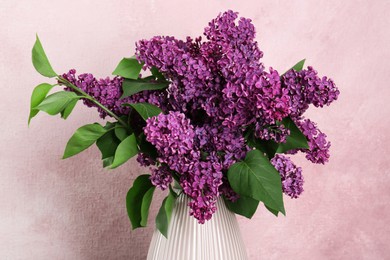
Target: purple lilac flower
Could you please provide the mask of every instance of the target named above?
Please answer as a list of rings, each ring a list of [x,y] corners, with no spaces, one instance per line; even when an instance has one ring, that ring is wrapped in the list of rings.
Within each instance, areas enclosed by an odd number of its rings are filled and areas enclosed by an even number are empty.
[[[222,166],[219,162],[218,158],[215,154],[211,154],[203,160],[201,159],[200,152],[195,145],[194,139],[195,137],[195,130],[183,113],[170,111],[167,115],[163,114],[147,119],[146,126],[144,130],[147,140],[156,147],[159,155],[158,161],[162,163],[166,163],[170,170],[177,172],[180,176],[180,184],[184,192],[192,199],[189,205],[191,210],[190,213],[201,223],[211,218],[216,209],[216,200],[219,195],[219,187],[222,183]]]
[[[276,154],[271,160],[271,162],[278,171],[281,177],[282,185],[282,189],[284,193],[292,198],[298,198],[303,191],[303,186],[304,180],[302,175],[302,171],[301,167],[297,167],[290,159],[290,158],[282,155]]]
[[[317,129],[314,123],[309,120],[302,120],[302,115],[312,103],[316,108],[328,105],[338,98],[339,92],[332,80],[325,77],[320,78],[311,66],[299,72],[291,70],[282,76],[271,67],[267,72],[261,60],[263,54],[255,40],[255,29],[250,19],[238,18],[237,12],[227,11],[211,21],[204,31],[206,42],[200,37],[193,39],[189,37],[183,41],[173,37],[157,36],[149,40],[141,40],[136,45],[136,58],[145,64],[145,69],[157,68],[170,83],[166,90],[158,91],[144,91],[123,99],[121,85],[124,80],[119,77],[97,80],[90,74],[81,74],[76,78],[74,69],[62,76],[90,95],[118,115],[128,115],[130,108],[121,106],[125,103],[133,103],[146,102],[160,107],[165,114],[150,118],[145,123],[142,118],[132,114],[131,120],[135,126],[134,131],[138,133],[143,129],[147,141],[156,147],[158,154],[156,161],[141,152],[136,160],[143,166],[161,166],[152,169],[151,181],[156,186],[165,190],[172,180],[172,170],[178,174],[183,191],[191,198],[189,205],[191,214],[202,223],[211,218],[216,209],[216,199],[222,194],[231,201],[237,200],[239,196],[233,191],[224,174],[233,163],[244,159],[250,148],[245,144],[244,133],[248,127],[254,128],[255,137],[280,143],[285,142],[290,131],[278,123],[284,118],[290,115],[309,140],[310,149],[301,151],[306,152],[306,158],[316,163],[323,163],[328,160],[330,143],[326,141],[326,135]],[[301,168],[294,165],[288,157],[277,155],[271,160],[282,176],[283,191],[291,197],[298,197],[302,191],[303,178],[301,174]],[[91,101],[83,100],[86,105],[95,106]],[[107,114],[99,108],[100,115],[104,118]]]
[[[127,99],[120,99],[122,92],[122,88],[121,88],[123,79],[119,77],[101,79],[97,80],[92,74],[88,73],[80,74],[76,79],[76,70],[72,69],[67,73],[63,75],[63,79],[64,78],[74,85],[79,88],[98,101],[104,106],[110,110],[114,113],[118,115],[124,115],[128,113],[130,108],[122,106],[122,104],[127,103]],[[84,103],[89,107],[97,107],[100,114],[100,117],[104,118],[108,115],[104,110],[97,106],[89,100],[83,99]],[[68,91],[72,89],[67,88]]]
[[[211,219],[212,215],[216,210],[216,201],[219,195],[219,188],[222,183],[222,165],[218,162],[218,158],[214,155],[210,155],[203,161],[198,161],[190,172],[181,176],[180,183],[185,194],[189,195],[192,199],[189,203],[190,211],[190,215],[194,216],[202,225],[207,220]]]
[[[113,79],[107,78],[97,80],[92,74],[88,73],[81,74],[76,77],[76,70],[72,69],[69,72],[62,75],[68,81],[85,92],[114,113],[119,116],[129,114],[130,108],[122,105],[126,103],[135,103],[146,102],[158,106],[165,111],[167,111],[166,97],[166,93],[162,91],[143,91],[132,96],[121,99],[123,93],[122,86],[123,79],[119,77],[114,77]],[[89,107],[97,107],[100,114],[100,117],[104,119],[108,114],[103,110],[92,102],[84,98],[83,102]],[[66,90],[73,91],[70,88],[66,88]]]
[[[249,148],[246,144],[242,132],[242,130],[238,128],[234,129],[230,129],[220,124],[212,123],[208,124],[204,124],[203,126],[196,127],[195,132],[196,132],[195,141],[202,151],[209,153],[216,152],[220,154],[220,158],[224,171],[228,170],[231,165],[236,162],[245,158],[245,156]]]
[[[320,164],[325,164],[329,159],[330,155],[329,150],[331,143],[326,140],[326,135],[318,129],[315,123],[308,119],[305,119],[300,121],[296,121],[296,123],[299,128],[306,137],[308,139],[309,149],[300,150],[306,153],[306,158],[312,162]]]
[[[316,71],[310,66],[305,70],[298,72],[292,69],[282,76],[282,83],[284,88],[287,89],[290,96],[290,113],[292,117],[297,118],[301,116],[306,111],[310,104],[312,104],[317,107],[322,107],[326,105],[329,105],[338,98],[339,92],[332,79],[325,77],[319,78]]]
[[[157,164],[156,163],[156,161],[148,155],[144,153],[140,152],[141,153],[138,153],[137,157],[137,161],[141,166],[145,167],[153,165]]]
[[[167,189],[169,185],[172,181],[172,175],[171,175],[169,167],[167,165],[163,164],[157,168],[151,170],[151,174],[150,179],[153,185],[163,190]]]
[[[159,162],[167,164],[170,168],[170,169],[179,173],[186,172],[193,167],[194,161],[200,157],[199,152],[194,150],[194,141],[195,133],[193,127],[183,113],[170,111],[168,115],[162,114],[158,116],[147,119],[145,128],[143,129],[146,136],[146,140],[155,146],[159,153]]]
[[[261,118],[264,124],[274,123],[288,115],[288,99],[287,90],[282,89],[278,73],[271,68],[269,73],[264,72],[264,67],[260,61],[262,54],[254,40],[255,30],[249,19],[241,18],[236,26],[237,13],[229,11],[215,18],[205,30],[205,34],[209,42],[200,43],[200,37],[194,41],[188,37],[186,42],[170,37],[155,37],[148,41],[144,40],[137,43],[137,58],[146,64],[146,68],[157,67],[171,82],[168,90],[170,103],[173,109],[184,113],[201,108],[206,112],[209,117],[220,120],[224,126],[233,127],[248,125]]]
[[[285,143],[287,139],[287,138],[290,134],[290,130],[284,127],[286,126],[282,125],[276,125],[265,127],[260,124],[256,123],[255,128],[255,137],[259,138],[263,140],[272,140],[276,142],[277,143]]]

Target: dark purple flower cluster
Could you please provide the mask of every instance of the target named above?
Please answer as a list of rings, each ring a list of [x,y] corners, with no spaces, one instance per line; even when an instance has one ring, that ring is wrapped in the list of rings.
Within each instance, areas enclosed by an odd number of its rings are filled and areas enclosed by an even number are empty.
[[[290,130],[288,129],[283,125],[271,125],[267,127],[265,127],[260,124],[256,124],[255,127],[255,133],[254,133],[256,137],[265,140],[272,140],[276,142],[277,143],[285,143],[287,138],[290,134]]]
[[[68,73],[62,74],[63,78],[82,90],[89,95],[98,101],[104,106],[113,112],[118,115],[124,115],[129,112],[129,108],[121,105],[125,103],[129,103],[127,99],[120,99],[122,92],[122,78],[118,77],[101,79],[97,80],[92,74],[88,73],[80,74],[76,79],[76,70],[72,69]],[[97,107],[101,117],[104,118],[108,115],[106,112],[87,99],[83,99],[84,103],[89,107]]]
[[[210,22],[204,33],[208,41],[202,42],[200,37],[194,40],[187,38],[185,42],[171,37],[154,37],[150,40],[138,41],[136,55],[139,61],[144,62],[147,68],[156,67],[171,83],[167,90],[168,110],[181,112],[180,116],[188,119],[193,128],[190,128],[191,148],[181,152],[179,157],[175,154],[170,154],[166,146],[161,146],[162,161],[168,164],[171,169],[181,174],[181,185],[185,193],[194,199],[190,204],[192,214],[202,222],[210,217],[214,210],[215,199],[220,193],[232,200],[236,200],[237,196],[220,172],[226,172],[233,163],[243,159],[249,149],[243,136],[247,127],[254,126],[255,137],[265,140],[272,140],[278,143],[285,142],[290,132],[285,126],[278,123],[288,115],[295,120],[299,119],[303,112],[312,104],[317,107],[328,105],[337,98],[339,92],[331,79],[319,78],[316,71],[311,67],[300,72],[291,70],[282,76],[272,68],[267,72],[260,60],[263,55],[255,40],[255,29],[250,19],[238,18],[237,12],[227,11]],[[296,168],[290,161],[282,160],[279,156],[274,160],[283,161],[285,181],[283,185],[286,193],[296,198],[302,191],[301,168]],[[310,143],[310,150],[306,150],[307,158],[314,162],[324,162],[329,146],[324,139],[324,134],[319,131],[306,135]],[[148,136],[158,132],[159,140],[165,139],[159,135],[165,131],[154,129],[150,121],[144,132]],[[214,186],[206,187],[202,185],[209,176],[214,176]],[[183,129],[189,128],[180,118],[183,125],[181,136],[187,136]],[[297,178],[297,182],[291,182],[291,178]],[[177,141],[178,137],[167,137]],[[306,122],[299,127],[306,128]],[[165,123],[165,119],[158,117]],[[212,161],[213,165],[207,165]]]
[[[191,210],[190,213],[202,223],[211,218],[216,209],[216,200],[219,195],[219,187],[222,183],[222,166],[219,162],[218,157],[212,153],[201,159],[201,152],[195,142],[195,130],[183,113],[170,111],[168,114],[162,114],[148,119],[144,131],[148,141],[156,147],[158,152],[158,161],[165,164],[153,172],[151,179],[153,184],[164,189],[173,180],[168,177],[171,171],[178,173],[180,177],[180,184],[186,194],[193,199],[189,204]]]
[[[282,155],[277,154],[271,160],[271,162],[278,171],[281,177],[282,185],[282,189],[284,193],[292,198],[298,198],[303,191],[303,186],[304,180],[302,175],[302,171],[301,167],[297,167],[289,158]]]
[[[339,91],[332,80],[325,77],[319,78],[316,71],[310,65],[307,70],[302,70],[298,72],[294,70],[289,70],[282,78],[283,87],[287,89],[290,97],[290,115],[294,118],[298,118],[306,111],[310,104],[312,104],[317,107],[322,107],[325,105],[329,105],[338,98]]]
[[[328,160],[330,143],[325,140],[326,136],[309,120],[303,120],[302,115],[311,104],[317,107],[323,107],[337,99],[339,92],[332,80],[326,77],[320,78],[311,66],[299,72],[291,70],[282,76],[271,67],[267,72],[260,60],[263,54],[255,40],[255,29],[250,19],[238,18],[238,14],[232,11],[227,11],[211,21],[204,32],[207,41],[202,41],[201,37],[194,39],[178,40],[173,37],[157,36],[149,40],[141,40],[136,45],[136,58],[145,64],[144,69],[157,68],[170,83],[166,90],[144,91],[120,100],[122,78],[96,80],[91,74],[82,74],[76,78],[74,69],[62,76],[93,97],[116,114],[123,115],[129,113],[129,107],[122,107],[122,103],[133,103],[146,102],[160,107],[164,113],[148,119],[140,125],[148,141],[157,149],[158,156],[155,160],[143,153],[139,154],[137,160],[142,166],[152,166],[151,182],[164,191],[172,181],[172,174],[177,175],[184,193],[190,197],[190,213],[202,223],[211,218],[216,209],[216,200],[221,195],[232,201],[238,200],[238,196],[232,189],[226,177],[226,173],[231,165],[244,159],[250,149],[244,136],[252,130],[254,137],[267,141],[271,140],[277,143],[284,143],[291,132],[280,122],[287,117],[291,117],[308,139],[310,149],[301,151],[306,153],[306,158],[315,163],[324,163]],[[301,168],[294,165],[288,157],[276,155],[271,161],[282,177],[283,191],[288,195],[296,199],[302,192],[303,179]],[[104,118],[107,114],[98,107],[100,114]],[[95,106],[88,100],[83,101],[89,106]]]
[[[172,181],[172,176],[169,167],[166,165],[164,164],[160,166],[151,170],[151,175],[150,179],[153,185],[163,190],[167,189],[169,185]]]
[[[306,158],[312,162],[320,164],[325,164],[328,160],[330,156],[329,154],[329,150],[331,143],[326,140],[326,135],[318,129],[315,123],[308,119],[303,119],[305,120],[296,121],[297,125],[302,132],[306,137],[308,139],[309,149],[301,149],[302,152],[306,153]]]

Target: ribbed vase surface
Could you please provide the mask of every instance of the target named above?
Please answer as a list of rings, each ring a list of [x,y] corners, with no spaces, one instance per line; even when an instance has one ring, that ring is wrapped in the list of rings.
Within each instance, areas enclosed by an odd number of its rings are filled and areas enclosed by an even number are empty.
[[[218,199],[217,206],[217,212],[213,215],[212,219],[203,224],[199,224],[195,218],[189,215],[189,209],[187,205],[189,200],[186,195],[182,194],[177,198],[172,215],[170,224],[168,230],[168,240],[157,230],[155,230],[150,245],[147,258],[149,260],[247,260],[247,255],[235,214],[227,209],[222,199]]]

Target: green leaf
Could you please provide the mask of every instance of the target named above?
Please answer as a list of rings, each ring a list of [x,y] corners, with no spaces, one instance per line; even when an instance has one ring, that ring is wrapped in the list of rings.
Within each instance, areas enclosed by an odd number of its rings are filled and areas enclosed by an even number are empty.
[[[290,130],[290,134],[287,138],[285,143],[280,143],[276,149],[276,153],[284,153],[290,150],[295,149],[303,148],[304,149],[309,149],[308,141],[307,140],[305,136],[296,125],[292,119],[288,117],[284,119],[283,118],[282,124],[287,128]]]
[[[46,77],[56,77],[57,75],[52,68],[43,48],[38,36],[37,34],[36,39],[36,41],[33,47],[32,52],[32,62],[37,72]]]
[[[39,109],[34,108],[36,107],[44,100],[46,96],[52,88],[53,86],[47,83],[42,83],[34,88],[34,89],[31,96],[30,111],[28,122],[29,125],[31,120],[31,119],[37,115],[39,111]]]
[[[123,58],[117,66],[115,70],[114,70],[112,74],[115,75],[130,79],[136,79],[138,78],[143,65],[139,63],[137,59],[134,57],[130,57],[132,58]]]
[[[174,196],[176,199],[178,196],[178,195],[173,189],[171,183],[169,186],[169,190],[172,196]],[[178,183],[176,184],[180,186]]]
[[[160,81],[166,81],[166,80],[162,73],[159,71],[158,70],[156,67],[152,67],[150,70],[155,79],[159,80]]]
[[[160,90],[165,88],[168,87],[169,83],[167,82],[148,82],[141,80],[133,80],[125,79],[122,84],[123,94],[121,97],[121,99],[143,91],[146,90]]]
[[[115,134],[117,138],[121,141],[123,141],[128,135],[126,128],[123,127],[119,124],[117,124],[114,131],[115,131]]]
[[[151,143],[146,140],[146,137],[144,133],[142,133],[139,138],[139,145],[140,151],[146,154],[152,158],[152,159],[156,160],[158,153],[156,147],[151,144]]]
[[[111,162],[111,164],[115,154],[117,148],[120,143],[120,141],[116,136],[114,132],[115,131],[109,130],[111,131],[108,131],[97,140],[96,143],[97,146],[101,152],[102,155],[103,165],[105,167],[108,165],[104,165],[104,160],[110,158]],[[110,162],[109,160],[106,160],[106,164]]]
[[[237,201],[233,202],[229,200],[224,197],[224,200],[226,205],[229,210],[237,214],[244,216],[248,218],[252,218],[252,217],[256,211],[259,203],[259,201],[245,196],[240,196],[240,197]]]
[[[115,153],[113,162],[110,168],[113,169],[121,165],[127,161],[132,157],[138,153],[138,149],[136,139],[134,134],[131,134],[131,135],[124,139],[118,146]]]
[[[273,209],[265,205],[265,208],[270,212],[277,217],[279,212],[279,211]]]
[[[153,195],[155,188],[154,186],[147,191],[142,199],[141,212],[141,220],[140,225],[144,227],[147,226],[148,217],[149,213],[149,210],[153,196]]]
[[[256,149],[261,151],[264,153],[266,153],[269,159],[273,158],[273,157],[275,154],[278,147],[278,144],[275,142],[271,140],[262,140],[255,137],[254,136],[252,133],[248,138],[247,136],[247,142],[248,146],[256,148]]]
[[[298,72],[302,70],[305,62],[305,59],[302,60],[297,63],[287,71],[286,72],[282,74],[282,76],[292,69],[293,69]]]
[[[126,199],[126,206],[129,218],[131,222],[133,230],[134,229],[145,226],[147,221],[148,214],[151,198],[155,187],[154,187],[149,179],[150,175],[141,175],[136,178],[133,184],[132,188],[130,188],[127,194]]]
[[[116,125],[116,122],[110,122],[108,121],[104,127],[107,131],[110,130],[114,129]]]
[[[171,217],[175,203],[176,199],[176,197],[170,192],[166,198],[163,201],[159,211],[156,217],[156,227],[161,233],[163,235],[167,238],[168,236],[168,229]]]
[[[136,103],[132,104],[122,104],[125,106],[130,106],[134,108],[140,115],[144,120],[145,120],[151,117],[159,115],[162,111],[160,108],[154,105],[147,103]]]
[[[102,160],[103,162],[103,168],[105,168],[111,165],[112,165],[113,159],[114,161],[114,156],[110,156],[112,157],[108,157]]]
[[[75,155],[81,152],[89,147],[99,139],[102,135],[106,133],[106,129],[97,123],[85,125],[77,129],[68,142],[64,152],[63,159],[65,159]]]
[[[241,196],[246,196],[256,200],[262,201],[266,205],[279,211],[285,214],[285,211],[283,201],[281,180],[280,175],[264,154],[258,150],[253,150],[248,152],[244,161],[238,162],[234,164],[229,168],[227,176],[230,184],[234,191],[238,193]]]
[[[52,94],[48,96],[37,106],[34,108],[43,111],[51,115],[55,115],[62,112],[64,110],[65,110],[68,105],[73,101],[80,98],[76,93],[67,91],[61,91]]]
[[[61,116],[63,119],[67,119],[69,115],[70,115],[77,103],[79,99],[75,99],[71,101],[70,101],[63,111],[61,111]]]

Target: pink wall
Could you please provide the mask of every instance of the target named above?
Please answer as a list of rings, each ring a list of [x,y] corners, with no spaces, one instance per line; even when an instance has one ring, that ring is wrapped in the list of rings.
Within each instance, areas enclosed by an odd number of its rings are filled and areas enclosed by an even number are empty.
[[[101,170],[98,150],[93,148],[75,158],[60,160],[66,141],[77,127],[98,120],[97,113],[80,105],[67,121],[40,114],[27,129],[27,120],[30,94],[34,86],[46,80],[34,71],[30,61],[31,48],[38,32],[55,69],[59,72],[75,67],[80,72],[91,72],[99,76],[108,76],[120,59],[133,53],[135,40],[155,35],[198,36],[207,22],[219,12],[230,8],[239,11],[244,16],[253,18],[261,48],[265,52],[264,63],[282,71],[303,57],[323,74],[331,75],[341,90],[340,100],[332,106],[321,111],[313,109],[310,114],[333,143],[331,162],[324,166],[312,165],[298,156],[295,161],[305,168],[305,192],[299,200],[286,200],[287,217],[276,218],[261,208],[251,221],[239,218],[250,259],[390,259],[390,163],[389,156],[390,98],[389,76],[390,60],[389,1],[205,1],[95,1],[80,0],[56,1],[4,1],[0,3],[0,69],[2,96],[0,107],[2,123],[0,141],[0,259],[144,259],[153,228],[153,219],[162,197],[162,192],[154,202],[149,227],[143,230],[131,231],[125,208],[125,195],[134,178],[145,170],[138,167],[134,160],[116,171]]]

